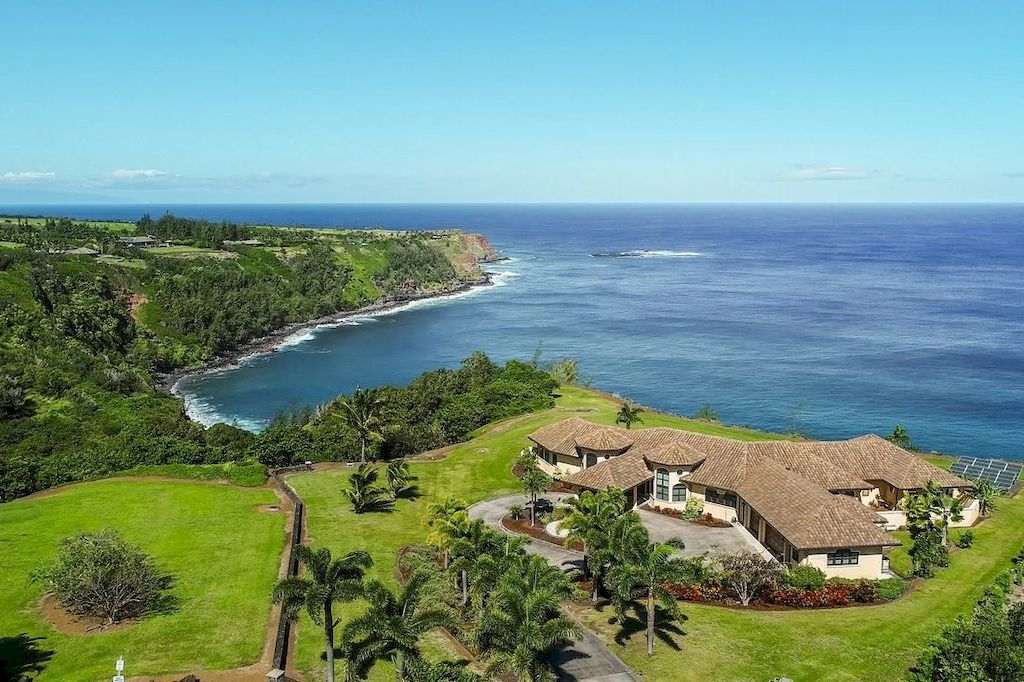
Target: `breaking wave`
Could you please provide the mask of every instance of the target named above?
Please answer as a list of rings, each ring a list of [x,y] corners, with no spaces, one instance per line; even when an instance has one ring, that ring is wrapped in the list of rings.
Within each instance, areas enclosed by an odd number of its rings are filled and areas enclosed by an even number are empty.
[[[706,255],[700,252],[688,251],[658,250],[639,249],[641,250],[631,250],[616,252],[598,252],[590,254],[593,257],[616,258],[640,258],[677,257],[681,258],[698,257]]]

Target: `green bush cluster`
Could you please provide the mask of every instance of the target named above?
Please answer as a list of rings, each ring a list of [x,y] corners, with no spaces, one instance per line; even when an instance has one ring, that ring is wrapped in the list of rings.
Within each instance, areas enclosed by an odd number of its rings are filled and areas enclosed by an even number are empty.
[[[805,590],[819,590],[824,587],[826,578],[824,572],[817,568],[806,564],[797,564],[789,569],[785,577],[785,581],[789,586]]]

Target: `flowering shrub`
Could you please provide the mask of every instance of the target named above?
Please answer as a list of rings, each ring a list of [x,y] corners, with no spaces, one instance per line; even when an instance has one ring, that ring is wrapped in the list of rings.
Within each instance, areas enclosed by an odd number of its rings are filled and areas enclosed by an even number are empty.
[[[783,584],[764,588],[754,603],[800,609],[813,608],[834,608],[847,606],[853,603],[874,603],[877,599],[890,600],[899,596],[907,588],[904,581],[892,579],[878,581],[868,580],[830,580],[819,589],[803,589]],[[736,603],[735,594],[716,577],[699,584],[667,583],[663,586],[678,600],[702,603]]]
[[[723,603],[727,601],[729,594],[717,580],[710,580],[701,585],[688,585],[680,583],[667,583],[663,586],[678,600],[692,602],[716,602]]]
[[[849,585],[826,584],[821,590],[803,590],[792,587],[782,587],[768,590],[761,596],[764,603],[800,608],[831,608],[849,605],[852,600],[853,587]]]

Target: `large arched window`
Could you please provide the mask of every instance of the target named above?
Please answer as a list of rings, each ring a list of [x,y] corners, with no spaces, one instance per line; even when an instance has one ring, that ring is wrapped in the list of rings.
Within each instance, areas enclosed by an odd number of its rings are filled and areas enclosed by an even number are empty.
[[[677,484],[672,487],[672,502],[684,502],[686,499],[686,487],[682,484]]]
[[[669,474],[667,470],[663,469],[657,469],[655,473],[655,495],[658,500],[669,501]]]

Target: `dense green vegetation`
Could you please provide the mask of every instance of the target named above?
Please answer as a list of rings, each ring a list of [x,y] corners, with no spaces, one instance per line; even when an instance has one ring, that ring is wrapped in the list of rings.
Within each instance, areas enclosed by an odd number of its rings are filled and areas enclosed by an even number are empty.
[[[455,284],[477,276],[477,271],[455,266],[445,253],[462,243],[457,233],[436,241],[426,234],[256,228],[166,216],[153,220],[146,216],[137,225],[0,217],[0,240],[22,247],[0,249],[0,500],[8,500],[48,487],[140,466],[255,460],[250,437],[224,424],[207,431],[185,418],[180,401],[153,389],[155,375],[200,363],[291,322],[303,321],[387,298]],[[118,242],[125,232],[158,237],[181,247],[139,248]],[[97,257],[61,253],[71,247],[88,247],[102,253]],[[406,438],[411,443],[426,442],[427,438]],[[248,244],[229,243],[256,238]]]
[[[144,676],[204,669],[222,670],[250,664],[260,659],[270,615],[269,594],[277,578],[286,525],[283,514],[260,512],[259,507],[278,503],[278,499],[268,488],[244,488],[184,481],[177,482],[112,479],[79,484],[39,496],[0,505],[0,544],[4,549],[4,567],[0,579],[0,679],[18,679],[22,671],[38,682],[91,682],[110,677],[114,661],[123,654],[131,676]],[[136,624],[82,634],[67,634],[54,628],[38,607],[46,587],[29,579],[35,570],[50,565],[59,555],[62,539],[81,533],[94,533],[106,528],[117,530],[126,541],[151,555],[162,573],[174,577],[167,593],[173,604],[163,612],[145,616]],[[42,672],[29,672],[35,660]]]

